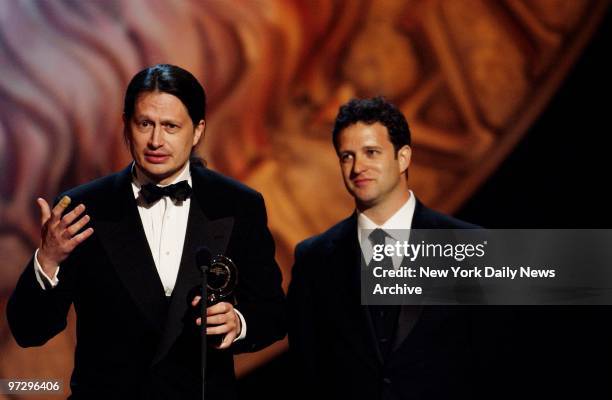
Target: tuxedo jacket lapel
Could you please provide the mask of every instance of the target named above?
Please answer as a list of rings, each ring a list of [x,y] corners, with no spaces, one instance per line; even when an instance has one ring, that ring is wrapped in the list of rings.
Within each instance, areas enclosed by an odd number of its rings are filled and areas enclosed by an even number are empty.
[[[412,220],[411,229],[431,229],[432,227],[431,217],[428,214],[427,209],[419,200],[415,198],[415,209]]]
[[[107,210],[105,215],[95,221],[95,230],[118,276],[138,307],[151,323],[154,328],[161,332],[165,318],[167,306],[163,286],[159,277],[144,231],[131,186],[131,169],[129,166],[116,177],[114,189],[110,196],[102,200],[109,204],[102,204],[99,208]]]
[[[383,357],[377,342],[373,323],[367,306],[361,305],[361,268],[363,257],[357,238],[357,218],[355,214],[346,221],[342,230],[333,244],[333,252],[330,258],[330,266],[342,266],[338,268],[331,268],[335,275],[332,280],[337,286],[336,294],[338,299],[333,303],[342,304],[341,309],[346,311],[339,314],[344,326],[340,328],[347,332],[347,340],[351,341],[356,352],[360,353],[368,363],[374,367],[383,362]]]
[[[406,305],[404,304],[399,306],[400,307],[398,316],[397,327],[395,333],[394,344],[393,342],[392,351],[394,352],[398,350],[411,333],[419,321],[423,308],[421,305],[411,305],[413,304]],[[401,267],[408,267],[409,263],[405,257]]]
[[[210,201],[205,195],[211,195],[205,192],[206,187],[205,180],[200,177],[196,171],[192,170],[192,179],[194,194],[191,201],[185,240],[178,275],[172,295],[164,328],[162,338],[153,361],[153,365],[160,361],[167,353],[184,329],[186,324],[195,324],[195,321],[188,318],[195,290],[201,285],[202,278],[195,260],[195,255],[199,247],[207,246],[212,255],[225,253],[231,234],[234,221],[234,217],[228,217],[211,220],[207,217],[204,211]]]
[[[414,329],[419,321],[423,311],[423,306],[417,305],[401,305],[399,315],[393,348],[394,352],[398,350]],[[431,228],[431,223],[427,214],[427,210],[418,199],[415,199],[416,203],[412,221],[411,229],[427,229]],[[407,267],[408,260],[404,259],[402,263],[403,267]],[[410,242],[414,239],[413,235],[410,236]]]

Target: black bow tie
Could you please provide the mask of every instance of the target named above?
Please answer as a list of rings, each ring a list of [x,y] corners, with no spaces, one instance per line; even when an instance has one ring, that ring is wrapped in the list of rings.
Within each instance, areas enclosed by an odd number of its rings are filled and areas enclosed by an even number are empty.
[[[140,194],[146,203],[150,204],[160,200],[163,196],[169,196],[174,201],[183,201],[190,197],[192,193],[192,189],[186,180],[184,180],[177,183],[162,187],[156,185],[151,183],[141,186]]]

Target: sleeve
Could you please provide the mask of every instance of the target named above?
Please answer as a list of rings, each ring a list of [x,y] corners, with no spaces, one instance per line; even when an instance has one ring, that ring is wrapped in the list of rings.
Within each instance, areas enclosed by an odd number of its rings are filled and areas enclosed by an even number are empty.
[[[246,321],[245,321],[244,317],[241,312],[237,309],[234,309],[237,315],[240,320],[241,326],[241,330],[240,335],[235,338],[234,342],[242,340],[246,337],[247,329]]]
[[[58,333],[65,329],[67,322],[67,314],[73,299],[72,280],[65,273],[72,268],[64,267],[57,277],[58,281],[56,287],[46,289],[42,287],[37,276],[34,257],[30,261],[20,277],[7,305],[7,319],[12,333],[19,345],[23,347],[39,346],[44,344]]]
[[[235,342],[233,348],[236,353],[257,351],[286,336],[285,308],[286,306],[284,293],[282,289],[282,277],[278,266],[275,260],[275,248],[272,236],[267,226],[267,217],[263,198],[258,193],[250,208],[245,204],[244,210],[249,214],[241,216],[241,225],[239,237],[233,250],[239,270],[236,308],[239,309],[244,319],[248,324],[248,335],[242,340]]]
[[[316,316],[313,292],[309,270],[314,265],[308,261],[306,243],[301,243],[296,247],[294,264],[292,268],[292,277],[288,292],[288,326],[289,354],[294,373],[294,380],[302,392],[301,398],[317,398],[316,394],[308,392],[318,387],[317,370],[317,353],[319,349],[316,342],[318,337]]]
[[[36,259],[37,251],[22,273],[13,292],[8,300],[7,309],[7,320],[11,331],[17,343],[22,347],[41,346],[67,327],[67,315],[73,300],[74,293],[75,269],[73,264],[79,257],[74,257],[74,253],[62,263],[62,267],[57,270],[55,276],[50,279],[45,275]],[[58,196],[54,202],[55,205],[62,196]]]
[[[34,255],[33,261],[35,270],[36,278],[42,289],[49,289],[53,288],[57,285],[59,281],[57,277],[58,277],[59,271],[60,266],[58,265],[53,277],[49,277],[44,271],[42,267],[38,261],[38,255],[39,249],[37,249]]]

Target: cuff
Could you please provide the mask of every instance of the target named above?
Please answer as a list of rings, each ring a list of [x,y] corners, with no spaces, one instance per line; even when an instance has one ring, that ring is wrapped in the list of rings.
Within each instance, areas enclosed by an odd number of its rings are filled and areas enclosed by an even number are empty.
[[[242,316],[241,312],[234,308],[235,313],[237,314],[240,320],[241,324],[241,331],[239,336],[235,338],[233,342],[240,341],[238,340],[242,340],[246,337],[247,327],[246,322],[243,315]]]
[[[43,290],[54,288],[59,282],[58,276],[59,270],[59,265],[58,265],[54,274],[51,278],[47,275],[45,273],[37,258],[39,249],[37,249],[35,253],[33,263],[34,263],[35,275],[38,282]]]

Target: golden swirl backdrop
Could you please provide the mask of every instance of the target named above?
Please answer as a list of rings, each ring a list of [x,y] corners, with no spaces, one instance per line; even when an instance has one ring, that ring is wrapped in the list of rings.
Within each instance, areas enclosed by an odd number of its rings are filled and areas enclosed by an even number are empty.
[[[608,0],[379,0],[242,0],[91,0],[1,1],[0,10],[0,300],[3,309],[19,274],[36,249],[40,226],[35,197],[53,198],[60,191],[124,167],[130,158],[122,142],[121,108],[126,83],[142,67],[161,62],[177,64],[193,72],[203,83],[210,97],[206,140],[198,150],[212,168],[241,180],[265,194],[285,286],[289,282],[293,247],[297,242],[328,227],[351,211],[352,201],[345,193],[329,135],[338,105],[355,96],[384,95],[398,105],[408,117],[413,132],[414,162],[410,177],[413,189],[426,204],[445,212],[454,212],[506,157],[555,92],[606,12]],[[0,376],[38,377],[53,376],[68,382],[74,345],[74,325],[40,349],[19,349],[10,335],[3,312],[0,317]],[[238,357],[237,370],[241,375],[283,350],[283,342],[258,354]]]

